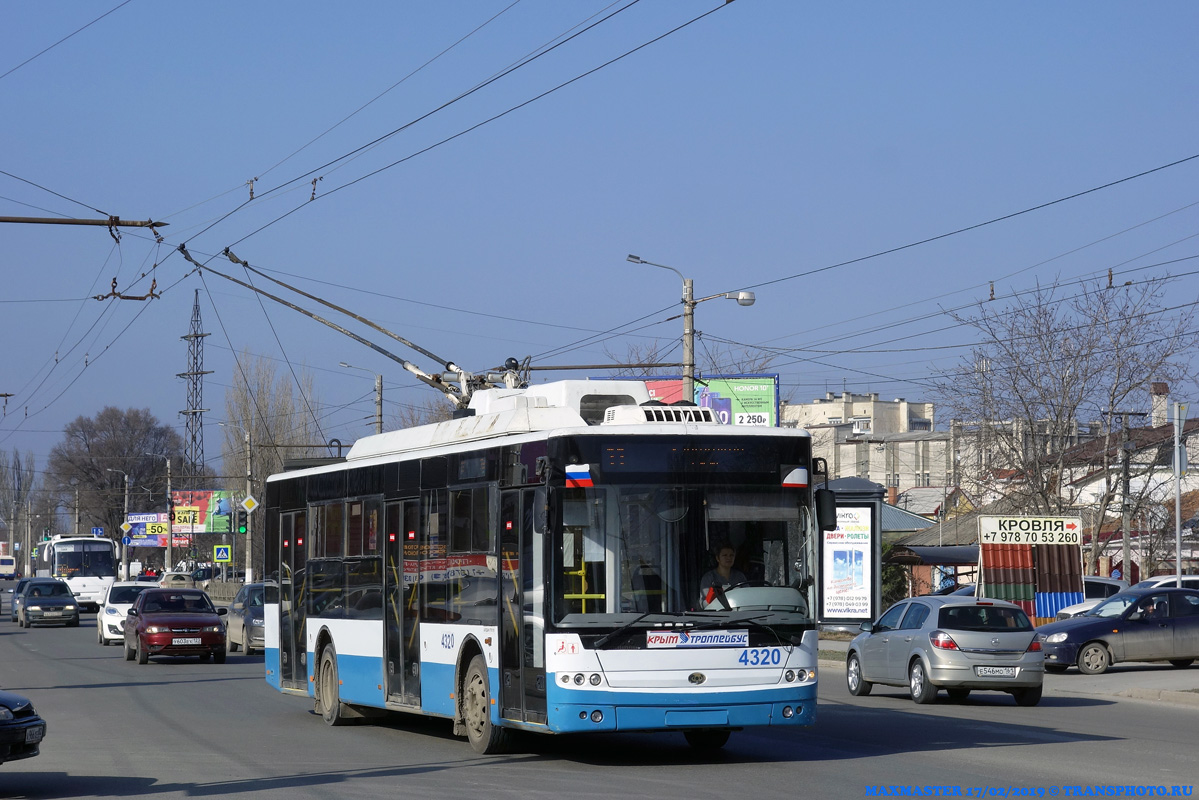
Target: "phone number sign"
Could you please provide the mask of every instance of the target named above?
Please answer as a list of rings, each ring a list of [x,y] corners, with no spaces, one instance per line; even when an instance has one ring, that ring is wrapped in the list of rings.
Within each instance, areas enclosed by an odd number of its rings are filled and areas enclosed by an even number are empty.
[[[1081,545],[1081,519],[1073,517],[985,516],[979,516],[979,541],[983,544],[1048,544]]]

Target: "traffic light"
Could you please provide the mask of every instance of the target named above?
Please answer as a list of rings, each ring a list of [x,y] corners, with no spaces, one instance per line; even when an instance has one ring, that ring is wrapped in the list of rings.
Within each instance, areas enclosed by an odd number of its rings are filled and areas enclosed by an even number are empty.
[[[236,533],[241,534],[246,534],[248,530],[248,513],[243,509],[239,509],[237,512],[236,529]]]

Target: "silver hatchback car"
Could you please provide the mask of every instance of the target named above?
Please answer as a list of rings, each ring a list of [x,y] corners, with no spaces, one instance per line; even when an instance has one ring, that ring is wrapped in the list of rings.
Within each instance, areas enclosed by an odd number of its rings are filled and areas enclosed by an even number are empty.
[[[1040,642],[1027,615],[1017,605],[1001,600],[976,599],[951,595],[910,598],[895,604],[874,623],[862,623],[861,633],[850,642],[847,658],[847,682],[850,693],[858,697],[869,694],[874,684],[907,686],[915,703],[934,703],[939,689],[944,688],[952,701],[964,701],[973,690],[1010,692],[1020,706],[1036,706],[1042,698],[1044,663]]]

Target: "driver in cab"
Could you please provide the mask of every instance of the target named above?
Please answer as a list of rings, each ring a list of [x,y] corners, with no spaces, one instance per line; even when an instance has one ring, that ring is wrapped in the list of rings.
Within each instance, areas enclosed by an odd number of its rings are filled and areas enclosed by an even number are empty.
[[[723,545],[717,549],[716,554],[717,567],[705,573],[701,579],[701,607],[711,602],[726,589],[748,581],[746,575],[733,567],[736,557],[736,550],[730,545]]]

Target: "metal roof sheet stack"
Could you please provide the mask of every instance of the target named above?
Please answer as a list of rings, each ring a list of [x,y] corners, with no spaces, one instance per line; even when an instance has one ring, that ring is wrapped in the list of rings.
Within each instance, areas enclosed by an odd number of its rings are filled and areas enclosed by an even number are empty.
[[[1035,576],[1032,545],[1022,544],[981,544],[980,549],[980,560],[982,567],[982,584],[980,596],[1012,602],[1018,605],[1030,616],[1034,615]]]

